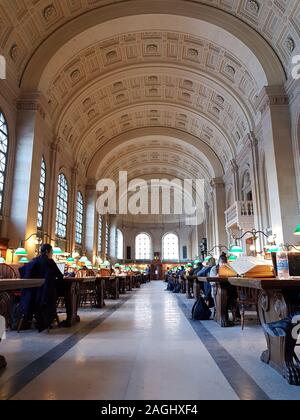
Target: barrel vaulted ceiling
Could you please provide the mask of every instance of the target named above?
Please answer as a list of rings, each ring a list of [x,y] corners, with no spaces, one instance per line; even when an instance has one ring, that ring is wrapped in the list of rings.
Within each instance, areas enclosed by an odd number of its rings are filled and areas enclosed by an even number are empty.
[[[7,53],[18,66],[17,71],[20,78],[34,51],[54,32],[65,24],[90,11],[105,8],[111,5],[117,8],[119,4],[126,3],[127,8],[134,0],[8,0],[2,0],[0,4],[0,48]],[[300,41],[300,5],[299,0],[182,0],[182,4],[195,3],[208,5],[212,8],[219,9],[238,18],[256,30],[274,49],[287,69],[289,65],[289,58]],[[151,0],[153,7],[156,0]],[[162,3],[165,1],[158,0]]]
[[[9,77],[17,83],[22,91],[30,89],[39,90],[44,96],[55,139],[71,154],[74,160],[89,176],[116,175],[117,171],[127,169],[131,174],[139,176],[157,174],[179,177],[203,177],[208,180],[219,175],[236,155],[244,140],[259,118],[254,105],[262,87],[268,83],[283,82],[288,74],[291,58],[300,43],[300,4],[298,0],[192,0],[0,0],[0,52],[8,58]],[[140,139],[140,134],[146,130],[158,133],[165,131],[170,139]],[[203,17],[203,21],[194,19],[194,10]],[[149,18],[149,13],[157,14]],[[135,21],[129,19],[135,15]]]

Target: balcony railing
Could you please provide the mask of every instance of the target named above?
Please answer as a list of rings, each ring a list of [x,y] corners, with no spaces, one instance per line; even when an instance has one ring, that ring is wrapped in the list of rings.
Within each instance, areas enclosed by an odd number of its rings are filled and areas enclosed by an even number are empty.
[[[241,228],[254,226],[254,207],[252,201],[237,201],[225,212],[226,226],[228,228],[234,225],[236,225]]]

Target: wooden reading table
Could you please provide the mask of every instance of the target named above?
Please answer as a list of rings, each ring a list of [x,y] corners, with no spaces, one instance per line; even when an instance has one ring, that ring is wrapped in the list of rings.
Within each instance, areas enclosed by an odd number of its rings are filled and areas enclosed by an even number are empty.
[[[1,297],[0,314],[1,316],[5,316],[10,307],[10,301],[11,303],[10,296],[6,293],[9,291],[20,290],[30,288],[37,288],[43,285],[45,280],[43,279],[0,279],[0,293]],[[0,370],[6,367],[7,365],[6,361],[4,357],[0,355]]]
[[[296,279],[280,280],[274,279],[229,278],[229,282],[234,286],[255,289],[259,291],[258,306],[259,319],[262,325],[280,321],[285,319],[289,316],[299,312],[300,306],[300,278]],[[286,331],[285,336],[272,336],[264,329],[267,345],[267,350],[262,353],[261,360],[268,364],[278,372],[292,385],[300,385],[300,364],[295,352],[297,342],[296,338],[292,336],[292,330]]]

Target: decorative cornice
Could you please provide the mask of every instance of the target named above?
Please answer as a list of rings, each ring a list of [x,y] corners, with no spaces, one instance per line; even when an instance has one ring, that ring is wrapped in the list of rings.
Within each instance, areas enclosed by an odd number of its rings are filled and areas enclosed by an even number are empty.
[[[44,120],[46,117],[46,113],[43,106],[40,104],[43,102],[42,99],[41,94],[37,92],[33,92],[35,93],[31,93],[23,94],[17,101],[17,109],[21,111],[38,111],[41,116]]]
[[[289,105],[289,98],[283,85],[281,86],[267,86],[263,88],[256,102],[256,109],[264,115],[270,107],[276,106],[280,106]]]
[[[212,179],[210,184],[212,188],[216,189],[217,188],[224,188],[225,186],[225,184],[223,178],[219,177],[220,178],[216,178]]]

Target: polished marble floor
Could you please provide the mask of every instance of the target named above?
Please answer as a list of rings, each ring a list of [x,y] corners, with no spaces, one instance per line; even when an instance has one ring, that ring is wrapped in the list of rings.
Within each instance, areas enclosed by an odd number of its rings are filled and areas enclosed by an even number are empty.
[[[189,319],[190,303],[183,295],[178,296],[164,291],[165,283],[153,282],[123,297],[118,302],[108,301],[104,310],[81,310],[82,322],[70,330],[56,329],[38,335],[35,331],[8,334],[7,339],[1,343],[0,353],[6,355],[8,367],[0,377],[0,399],[31,400],[49,399],[128,400],[192,400],[287,399],[300,400],[300,387],[290,387],[275,371],[260,362],[260,356],[265,347],[265,340],[260,327],[254,323],[249,323],[243,333],[239,327],[222,329],[213,321],[192,323]]]

